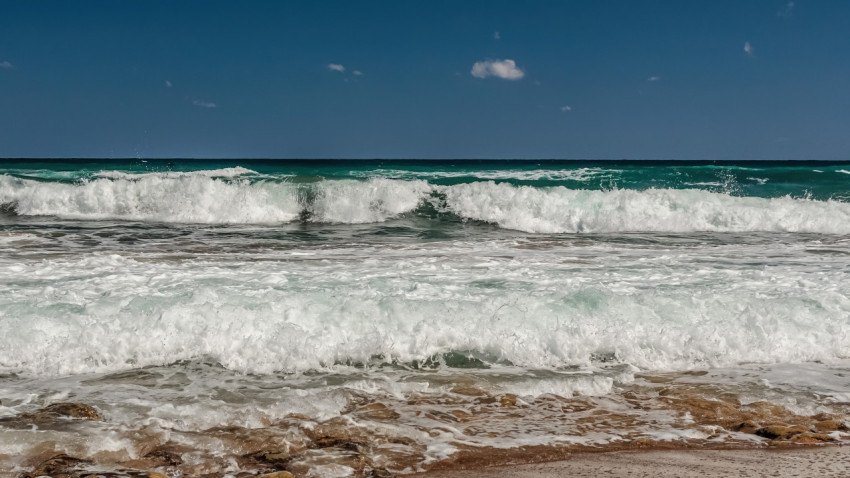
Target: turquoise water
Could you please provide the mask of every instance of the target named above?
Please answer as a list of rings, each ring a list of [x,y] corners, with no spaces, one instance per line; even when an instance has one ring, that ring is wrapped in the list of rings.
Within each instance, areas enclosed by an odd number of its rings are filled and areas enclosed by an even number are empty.
[[[102,171],[120,171],[130,173],[215,170],[238,166],[257,172],[252,180],[269,180],[273,179],[308,182],[323,179],[382,177],[398,179],[420,179],[441,185],[451,185],[470,181],[491,179],[511,184],[538,187],[564,186],[569,188],[600,189],[694,188],[745,196],[778,197],[787,195],[820,199],[848,199],[849,162],[792,161],[695,162],[691,161],[626,161],[498,160],[314,160],[308,161],[286,160],[128,160],[0,160],[0,172],[18,177],[60,181],[75,181],[92,178]]]

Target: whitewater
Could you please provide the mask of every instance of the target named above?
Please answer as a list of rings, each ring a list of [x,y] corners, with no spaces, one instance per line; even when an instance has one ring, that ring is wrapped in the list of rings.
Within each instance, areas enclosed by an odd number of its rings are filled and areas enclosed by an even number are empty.
[[[560,186],[538,187],[485,180],[451,185],[434,185],[420,179],[403,180],[382,178],[321,180],[306,184],[295,182],[291,177],[251,180],[258,173],[244,168],[230,168],[225,170],[131,174],[114,171],[98,173],[95,178],[72,183],[47,182],[0,175],[0,202],[7,211],[23,216],[53,216],[64,219],[108,219],[172,223],[235,224],[281,224],[300,220],[332,224],[356,224],[384,222],[406,214],[422,214],[424,207],[464,219],[492,223],[504,228],[534,233],[693,232],[800,232],[847,234],[850,230],[850,203],[831,199],[815,200],[805,197],[744,197],[692,188],[684,189],[667,188],[591,190]]]
[[[181,474],[230,473],[274,467],[257,454],[272,444],[290,457],[281,467],[304,476],[363,476],[371,470],[406,474],[487,450],[618,446],[642,439],[668,443],[764,444],[773,439],[690,409],[699,399],[723,404],[754,424],[843,422],[850,399],[850,185],[846,162],[713,162],[403,161],[27,161],[0,162],[0,471],[23,472],[46,445],[109,471],[135,466]],[[42,422],[26,417],[59,402],[82,402],[97,409],[103,420]],[[818,440],[848,441],[848,423],[819,434]]]

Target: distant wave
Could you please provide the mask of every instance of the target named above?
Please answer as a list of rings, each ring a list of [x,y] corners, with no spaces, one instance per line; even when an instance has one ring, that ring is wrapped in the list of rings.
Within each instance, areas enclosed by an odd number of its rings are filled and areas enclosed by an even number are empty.
[[[371,170],[363,171],[352,171],[351,175],[355,177],[384,177],[392,179],[409,179],[413,178],[428,179],[439,179],[472,178],[490,180],[504,180],[537,181],[543,180],[556,181],[575,181],[582,182],[597,178],[610,177],[622,171],[614,169],[590,168],[578,168],[574,169],[553,169],[511,170],[488,169],[480,170],[452,170],[429,171],[417,170],[385,169],[378,171]]]
[[[231,224],[272,224],[303,220],[322,223],[368,223],[385,221],[427,206],[466,219],[492,223],[501,227],[535,233],[678,232],[703,231],[732,232],[761,231],[850,234],[850,203],[832,200],[825,201],[785,197],[777,198],[743,197],[697,189],[594,190],[523,186],[485,180],[452,185],[433,185],[424,180],[402,180],[385,178],[330,180],[306,183],[248,178],[253,172],[242,167],[207,171],[130,174],[114,172],[76,183],[46,182],[0,175],[0,203],[4,210],[27,216],[53,216],[69,219],[109,219],[185,223]]]
[[[93,176],[100,178],[121,179],[139,179],[148,177],[171,178],[178,178],[196,176],[211,177],[222,177],[231,178],[246,175],[255,175],[260,174],[255,171],[245,168],[237,166],[212,170],[188,171],[151,172],[137,173],[130,173],[119,171],[102,171],[97,173]]]

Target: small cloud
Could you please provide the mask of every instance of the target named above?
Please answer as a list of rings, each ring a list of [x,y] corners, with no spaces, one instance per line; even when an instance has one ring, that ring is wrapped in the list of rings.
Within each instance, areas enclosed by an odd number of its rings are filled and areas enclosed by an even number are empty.
[[[524,77],[525,73],[521,69],[517,68],[515,61],[510,59],[503,60],[491,60],[478,62],[474,63],[471,72],[472,76],[479,78],[487,78],[491,76],[509,80],[518,80]]]
[[[791,17],[792,15],[795,4],[795,2],[791,1],[789,1],[777,14],[777,16],[787,18]]]
[[[571,106],[567,105],[565,105],[560,108],[560,110],[563,112],[567,112],[572,111],[572,110]]]
[[[747,40],[744,45],[743,49],[745,53],[749,56],[754,56],[754,50],[750,43]]]
[[[363,73],[361,71],[357,70],[353,70],[352,73],[353,75],[358,76],[363,76]]]
[[[167,80],[165,80],[165,82],[164,82],[166,87],[171,88],[173,87],[171,86],[173,86],[171,82]]]
[[[343,65],[330,63],[327,66],[329,70],[340,72],[344,72],[345,71],[345,67]]]
[[[660,77],[658,76],[650,76],[652,77],[648,77],[646,81],[652,82],[656,82],[660,80]]]
[[[217,104],[212,102],[201,100],[194,100],[192,103],[197,106],[205,108],[216,108]]]
[[[494,39],[497,40],[501,39],[500,32],[496,31],[493,35]]]
[[[0,62],[0,68],[10,70],[15,69],[14,65],[8,61],[2,61],[4,62]]]

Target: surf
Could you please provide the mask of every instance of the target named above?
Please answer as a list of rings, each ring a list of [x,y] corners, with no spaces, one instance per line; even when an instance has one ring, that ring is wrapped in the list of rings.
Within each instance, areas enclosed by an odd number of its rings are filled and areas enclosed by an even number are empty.
[[[321,224],[369,224],[389,221],[407,215],[429,218],[434,212],[529,233],[716,232],[774,232],[850,234],[850,203],[837,199],[817,200],[805,196],[757,197],[695,188],[577,189],[564,186],[534,186],[484,179],[453,184],[435,184],[424,179],[394,179],[383,177],[348,179],[301,178],[284,174],[269,178],[245,167],[204,171],[139,173],[101,172],[75,182],[41,181],[4,174],[0,178],[0,206],[4,212],[25,216],[46,216],[72,220],[115,220],[172,223],[221,224],[282,224],[303,221]]]

